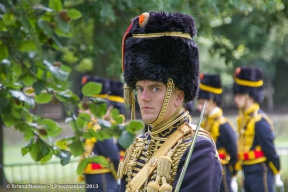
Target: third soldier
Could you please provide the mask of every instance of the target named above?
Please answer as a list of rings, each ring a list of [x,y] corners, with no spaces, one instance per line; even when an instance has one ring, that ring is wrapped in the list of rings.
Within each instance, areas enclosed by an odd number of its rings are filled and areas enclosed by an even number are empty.
[[[241,162],[244,175],[244,184],[245,192],[250,192],[261,191],[270,192],[274,191],[273,187],[275,181],[277,186],[282,186],[283,184],[280,178],[280,162],[279,157],[276,153],[275,147],[273,142],[274,140],[274,134],[272,121],[268,117],[260,108],[259,104],[261,103],[264,97],[263,75],[260,68],[244,67],[240,68],[237,68],[235,72],[235,76],[233,88],[234,95],[234,100],[239,110],[239,116],[237,120],[238,126],[239,140],[238,145],[239,151],[238,156]]]

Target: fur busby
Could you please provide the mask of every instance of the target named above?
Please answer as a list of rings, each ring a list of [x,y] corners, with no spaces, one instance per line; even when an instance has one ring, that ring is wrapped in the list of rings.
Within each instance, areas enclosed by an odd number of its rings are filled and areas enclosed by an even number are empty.
[[[102,89],[100,93],[98,94],[108,94],[110,91],[110,83],[108,79],[96,76],[94,76],[86,75],[82,77],[80,89],[80,97],[82,100],[83,95],[81,90],[84,85],[89,82],[94,82],[103,84],[102,85]]]
[[[110,105],[111,105],[115,106],[113,107],[119,110],[120,114],[125,114],[125,108],[123,94],[123,83],[119,81],[116,81],[110,80],[110,96],[112,96],[113,97],[109,97]],[[117,97],[114,99],[113,95]],[[121,99],[123,99],[123,103],[122,101],[121,103]]]
[[[218,105],[216,106],[220,106],[222,102],[222,90],[221,79],[219,75],[211,74],[200,74],[200,83],[204,86],[206,86],[213,89],[221,90],[221,94],[220,91],[218,94],[212,90],[201,88],[201,84],[200,86],[198,94],[198,99],[205,99],[209,100],[211,99]]]
[[[124,35],[122,47],[123,61],[124,79],[128,86],[135,88],[136,82],[140,80],[147,80],[160,81],[166,84],[169,78],[172,78],[176,87],[183,91],[185,95],[185,102],[193,100],[197,95],[199,79],[199,67],[198,48],[193,38],[196,34],[196,29],[194,20],[191,16],[180,13],[150,12],[142,15],[133,19],[132,23]],[[192,39],[176,36],[166,36],[142,38],[135,38],[134,34],[142,34],[146,35],[158,33],[166,33],[175,32],[188,34]]]
[[[246,67],[240,67],[242,68],[237,68],[235,71],[234,81],[233,88],[233,93],[236,94],[247,94],[254,99],[254,101],[260,104],[263,100],[264,99],[264,95],[263,76],[262,71],[260,68]],[[247,83],[237,83],[237,79],[239,81],[243,80]],[[261,84],[256,85],[257,82]]]

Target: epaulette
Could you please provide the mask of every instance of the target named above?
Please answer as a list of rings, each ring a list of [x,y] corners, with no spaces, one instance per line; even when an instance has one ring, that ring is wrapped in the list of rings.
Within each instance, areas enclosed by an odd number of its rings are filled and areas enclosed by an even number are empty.
[[[215,143],[209,132],[208,132],[202,128],[200,128],[198,132],[198,135],[201,136],[205,137],[211,140],[214,144],[215,146]],[[192,128],[193,136],[196,130],[196,125],[192,124],[190,124],[188,125]]]

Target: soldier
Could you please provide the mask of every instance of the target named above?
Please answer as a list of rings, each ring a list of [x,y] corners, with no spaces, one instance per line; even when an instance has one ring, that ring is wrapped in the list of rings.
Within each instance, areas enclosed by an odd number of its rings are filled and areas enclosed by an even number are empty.
[[[133,144],[127,149],[124,159],[119,165],[118,176],[121,180],[120,191],[145,191],[152,192],[163,191],[170,192],[179,186],[181,192],[214,192],[219,190],[222,176],[222,167],[213,140],[206,131],[200,128],[192,156],[187,167],[187,171],[183,179],[179,179],[195,130],[196,126],[191,124],[188,117],[189,113],[184,111],[184,104],[194,99],[197,95],[199,76],[198,48],[193,38],[196,33],[194,21],[191,16],[180,13],[148,12],[133,19],[123,38],[122,44],[124,79],[126,83],[124,93],[125,102],[132,105],[132,113],[135,106],[133,90],[136,90],[137,98],[140,108],[142,119],[148,127],[148,132],[136,138]]]
[[[98,191],[109,192],[113,192],[118,191],[119,187],[117,183],[117,179],[116,172],[118,168],[119,163],[119,159],[120,159],[117,147],[112,138],[101,141],[97,141],[96,138],[88,138],[90,139],[85,139],[84,148],[83,158],[92,155],[100,155],[106,157],[109,164],[109,168],[103,167],[99,164],[94,163],[88,164],[83,173],[85,175],[81,177],[86,180],[86,191],[89,192]],[[100,94],[92,96],[93,98],[104,99],[102,100],[108,104],[109,83],[108,79],[98,77],[84,76],[82,79],[82,86],[90,81],[97,82],[102,84],[102,90]],[[95,131],[101,127],[97,124],[97,120],[92,115],[92,120],[88,124],[87,129],[91,129],[91,127]],[[88,110],[87,113],[91,114]]]
[[[275,181],[277,186],[282,186],[283,184],[280,178],[280,161],[275,149],[274,142],[274,133],[272,121],[268,117],[260,108],[259,104],[261,103],[264,97],[264,90],[262,73],[261,68],[243,67],[235,69],[235,75],[233,88],[234,96],[234,100],[239,110],[239,116],[237,120],[239,137],[238,146],[238,157],[241,162],[244,175],[244,184],[245,192],[263,191],[270,192],[274,191],[273,186]]]
[[[200,74],[200,83],[198,95],[198,110],[201,111],[203,107],[205,100],[207,100],[206,109],[204,114],[206,119],[202,122],[201,127],[210,133],[212,137],[216,144],[222,166],[223,166],[224,174],[223,179],[221,183],[220,192],[237,192],[238,188],[236,180],[237,169],[236,165],[237,159],[237,145],[235,129],[232,123],[228,118],[223,116],[222,108],[220,108],[222,101],[222,91],[221,80],[219,75],[207,74]]]

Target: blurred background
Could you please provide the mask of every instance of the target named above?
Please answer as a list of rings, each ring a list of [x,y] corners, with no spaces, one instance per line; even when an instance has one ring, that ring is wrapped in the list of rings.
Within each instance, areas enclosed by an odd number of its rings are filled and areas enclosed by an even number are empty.
[[[213,73],[221,75],[224,91],[223,112],[236,124],[237,110],[233,100],[232,85],[235,68],[239,66],[254,66],[261,67],[264,73],[265,91],[265,99],[261,106],[274,122],[276,137],[275,141],[277,149],[281,157],[284,187],[288,192],[288,87],[288,0],[212,0],[176,0],[74,0],[0,0],[0,85],[5,85],[5,75],[17,71],[17,78],[10,77],[9,81],[20,82],[26,86],[33,83],[33,87],[36,91],[42,84],[43,79],[31,80],[35,77],[31,73],[44,79],[45,72],[34,69],[46,65],[54,76],[59,77],[56,83],[70,90],[74,95],[79,95],[81,78],[85,75],[104,77],[108,79],[122,81],[121,56],[121,43],[123,35],[133,18],[145,12],[154,11],[181,12],[189,14],[194,17],[198,32],[195,38],[199,48],[200,58],[200,71],[204,73]],[[22,132],[11,127],[7,127],[1,124],[0,139],[0,185],[4,184],[4,177],[10,183],[19,183],[59,184],[78,183],[76,169],[79,161],[78,157],[72,157],[69,164],[62,166],[57,158],[52,157],[50,161],[44,165],[34,162],[29,155],[22,157],[20,149],[29,143]],[[69,124],[65,123],[66,117],[70,115],[61,99],[53,97],[46,103],[36,100],[35,107],[31,108],[30,112],[40,117],[50,119],[56,122],[63,131],[59,134],[50,141],[55,143],[58,139],[75,134]],[[4,94],[0,86],[0,111],[2,115],[6,101]],[[45,64],[44,60],[48,60],[53,66],[62,69],[61,73],[51,70],[51,65]],[[199,115],[196,110],[192,110],[191,114],[195,124]],[[25,189],[8,189],[2,186],[1,191],[25,191]],[[127,105],[126,120],[130,118],[130,110]],[[239,190],[241,190],[241,174],[238,175]],[[8,65],[15,66],[18,62],[23,68],[7,67]],[[55,191],[48,187],[36,191]],[[10,89],[21,89],[15,83]],[[71,191],[85,191],[82,189],[74,189]],[[65,73],[68,77],[62,78]],[[141,117],[137,112],[137,118]]]

